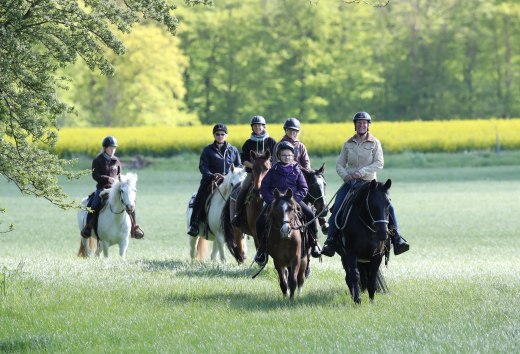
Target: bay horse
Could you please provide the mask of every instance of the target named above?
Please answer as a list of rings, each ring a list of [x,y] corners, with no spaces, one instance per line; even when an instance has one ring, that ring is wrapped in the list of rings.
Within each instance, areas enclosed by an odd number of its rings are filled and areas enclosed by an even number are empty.
[[[111,188],[105,190],[100,193],[100,197],[108,196],[106,203],[99,212],[97,227],[93,229],[92,235],[89,239],[81,237],[81,241],[78,256],[89,257],[92,253],[94,244],[98,245],[94,255],[99,256],[102,250],[105,257],[108,257],[108,250],[111,245],[119,244],[119,256],[124,259],[126,255],[131,229],[131,220],[129,214],[134,211],[135,207],[137,190],[136,191],[137,174],[133,173],[128,173],[125,175],[120,175]],[[79,229],[82,230],[86,222],[88,197],[82,200],[83,208],[78,211],[77,217]]]
[[[307,242],[304,242],[300,229],[302,222],[298,216],[299,210],[299,206],[292,197],[293,193],[290,187],[284,195],[276,189],[274,192],[275,199],[267,212],[268,234],[268,253],[272,257],[274,265],[278,273],[280,287],[284,297],[287,297],[287,291],[289,288],[290,299],[293,299],[296,286],[298,287],[298,292],[301,293],[305,278],[305,273],[310,256],[310,248]]]
[[[250,150],[250,156],[252,160],[252,170],[253,182],[251,186],[242,186],[242,188],[250,188],[247,198],[243,207],[242,219],[239,227],[236,227],[231,224],[231,220],[235,212],[235,206],[231,198],[227,202],[223,211],[222,218],[227,247],[240,265],[246,259],[247,247],[244,235],[249,235],[253,237],[256,250],[259,246],[259,242],[256,230],[256,220],[262,210],[264,201],[259,192],[262,180],[271,167],[270,158],[272,157],[268,149],[265,153],[260,154]]]
[[[219,258],[222,262],[226,262],[227,258],[225,252],[225,242],[224,233],[221,222],[221,217],[224,206],[228,200],[234,187],[242,182],[245,177],[245,169],[238,167],[232,165],[228,173],[224,177],[221,184],[218,186],[210,197],[206,208],[207,222],[199,224],[200,235],[196,237],[189,236],[191,258],[194,259],[198,257],[198,242],[203,239],[214,241],[213,248],[211,255],[211,259],[215,261]],[[187,214],[187,224],[189,229],[189,225],[192,209],[188,203]]]
[[[368,291],[369,298],[372,302],[378,285],[386,293],[386,284],[382,275],[379,270],[383,257],[390,246],[388,235],[389,211],[390,203],[388,193],[392,182],[389,178],[384,184],[375,180],[362,184],[353,194],[351,204],[347,205],[345,210],[339,211],[335,220],[341,233],[341,237],[336,238],[336,249],[340,255],[346,274],[345,280],[353,300],[356,304],[361,304],[360,289],[360,281],[362,291],[365,287]]]

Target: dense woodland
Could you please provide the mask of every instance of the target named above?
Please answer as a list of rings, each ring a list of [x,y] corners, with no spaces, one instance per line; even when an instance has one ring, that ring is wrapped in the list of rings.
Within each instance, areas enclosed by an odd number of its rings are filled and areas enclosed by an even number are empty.
[[[423,120],[459,118],[520,117],[520,1],[478,0],[392,0],[384,7],[333,0],[306,1],[298,0],[217,0],[212,7],[179,5],[175,13],[180,22],[176,38],[155,24],[146,23],[135,28],[131,35],[124,37],[126,55],[109,54],[109,59],[116,67],[115,75],[108,77],[92,71],[80,60],[65,72],[75,80],[72,89],[61,94],[66,101],[75,106],[78,115],[65,114],[60,121],[61,126],[79,125],[112,126],[208,123],[219,121],[244,124],[254,114],[262,114],[272,121],[280,121],[289,116],[299,117],[303,122],[343,121],[355,111],[367,110],[380,120]]]

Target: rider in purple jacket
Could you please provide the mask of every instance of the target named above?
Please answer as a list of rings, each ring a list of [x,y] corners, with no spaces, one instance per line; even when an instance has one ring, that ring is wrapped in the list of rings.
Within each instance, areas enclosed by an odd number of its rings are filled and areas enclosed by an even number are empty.
[[[279,160],[267,173],[262,181],[260,192],[265,202],[264,207],[256,222],[257,235],[259,236],[260,245],[255,256],[255,260],[260,266],[265,265],[268,259],[267,250],[267,243],[268,235],[265,234],[266,218],[265,214],[269,206],[274,200],[274,189],[284,192],[290,188],[293,193],[293,197],[300,206],[304,215],[306,223],[314,218],[313,212],[303,201],[308,191],[308,187],[303,174],[297,163],[293,162],[294,154],[294,148],[292,144],[283,140],[278,145],[277,155]],[[317,238],[318,232],[316,222],[311,222],[308,227],[311,235],[309,240],[312,248],[311,253],[313,257],[320,257],[321,251],[318,245]]]

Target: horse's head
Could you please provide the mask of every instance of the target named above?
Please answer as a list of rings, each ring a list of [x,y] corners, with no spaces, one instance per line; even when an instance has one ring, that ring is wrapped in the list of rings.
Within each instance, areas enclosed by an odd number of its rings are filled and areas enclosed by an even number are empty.
[[[252,150],[250,152],[251,159],[253,160],[252,166],[253,180],[253,188],[256,192],[260,189],[261,183],[264,177],[268,171],[271,167],[270,159],[271,155],[269,150],[262,154],[259,154]]]
[[[275,188],[274,195],[275,199],[272,204],[270,214],[272,225],[272,227],[279,229],[280,234],[282,238],[289,238],[292,233],[292,227],[291,223],[296,219],[296,213],[298,209],[298,205],[292,197],[294,192],[289,188],[285,194],[283,194]]]
[[[372,227],[375,229],[377,237],[379,241],[385,241],[387,238],[389,219],[389,214],[390,202],[388,192],[391,186],[391,181],[389,178],[384,184],[375,180],[372,180],[369,186],[366,201],[366,210]]]
[[[222,183],[219,187],[224,195],[229,196],[234,186],[241,184],[245,178],[246,174],[245,169],[239,167],[235,167],[232,164],[229,172],[225,176]]]
[[[128,212],[132,212],[135,210],[136,200],[136,192],[137,175],[134,173],[128,173],[122,176],[120,175],[118,180],[113,189],[120,191],[120,198],[125,208]]]
[[[325,162],[320,169],[308,171],[303,170],[304,174],[308,187],[308,193],[304,200],[304,202],[312,204],[316,210],[316,215],[320,215],[320,217],[325,217],[328,211],[327,207],[327,203],[325,191],[326,187],[326,183],[324,175]]]

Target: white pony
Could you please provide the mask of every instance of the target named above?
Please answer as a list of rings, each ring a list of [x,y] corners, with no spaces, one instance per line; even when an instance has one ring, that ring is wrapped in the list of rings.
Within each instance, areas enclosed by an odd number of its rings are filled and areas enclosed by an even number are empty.
[[[227,258],[224,250],[226,246],[224,233],[221,222],[221,215],[225,204],[232,192],[234,186],[241,184],[244,179],[246,174],[244,169],[232,165],[228,174],[224,177],[223,181],[210,198],[209,205],[209,210],[207,210],[208,236],[208,240],[214,241],[213,248],[211,255],[211,259],[215,261],[220,256],[221,261],[226,262]],[[199,236],[195,237],[189,236],[190,246],[190,254],[192,259],[200,258],[198,252],[200,249],[199,242],[205,240],[205,235],[206,225],[202,222],[199,226]],[[189,226],[192,209],[189,205],[186,212],[188,228]]]
[[[100,243],[101,243],[104,256],[108,258],[108,249],[110,245],[119,244],[119,257],[125,258],[128,245],[131,228],[131,220],[128,213],[134,211],[136,199],[136,191],[137,175],[134,173],[128,173],[119,177],[110,189],[106,189],[100,193],[100,198],[108,193],[108,198],[104,207],[100,210],[97,225],[97,233],[100,239],[97,243],[96,256],[100,256],[101,250]],[[78,255],[87,257],[91,256],[92,248],[95,242],[95,230],[93,229],[92,236],[88,239],[81,237],[81,243]],[[83,208],[77,214],[79,229],[82,230],[86,222],[87,212],[85,209],[87,206],[88,198],[84,198],[82,201]]]

